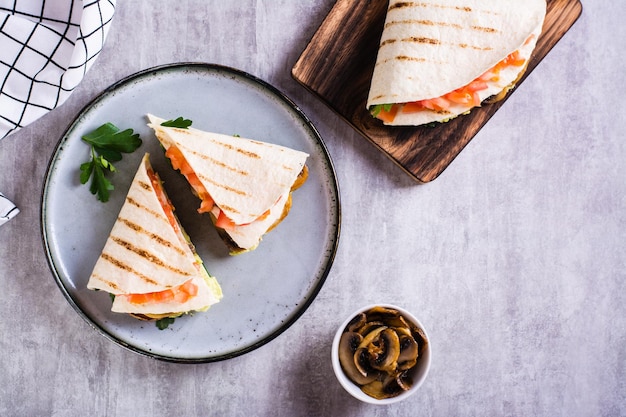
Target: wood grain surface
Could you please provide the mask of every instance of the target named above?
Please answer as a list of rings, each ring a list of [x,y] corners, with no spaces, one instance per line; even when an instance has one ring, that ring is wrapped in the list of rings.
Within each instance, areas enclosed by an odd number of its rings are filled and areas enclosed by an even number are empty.
[[[404,127],[388,127],[372,117],[366,109],[366,102],[375,61],[386,14],[388,0],[338,0],[293,67],[292,76],[321,99],[418,182],[429,182],[438,177],[515,90],[510,93],[504,100],[474,109],[470,114],[458,117],[446,123],[434,126]],[[517,85],[521,84],[537,65],[577,20],[583,10],[579,0],[549,0],[543,30],[526,72]]]

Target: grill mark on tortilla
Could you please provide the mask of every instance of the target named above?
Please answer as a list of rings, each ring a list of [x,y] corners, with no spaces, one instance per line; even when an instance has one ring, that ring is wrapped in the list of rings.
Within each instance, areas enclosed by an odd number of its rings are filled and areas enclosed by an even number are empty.
[[[255,159],[261,159],[261,156],[251,151],[249,151],[227,143],[215,140],[213,140],[213,143],[226,148],[232,151],[234,151],[242,154],[248,157]]]
[[[409,42],[424,43],[428,44],[437,45],[441,43],[438,39],[429,38],[423,37],[412,37],[408,38],[405,38],[401,40],[404,42]]]
[[[145,229],[139,225],[127,219],[119,217],[118,220],[124,224],[129,228],[134,231],[138,233],[146,235],[152,240],[161,245],[174,250],[184,257],[187,253],[178,246],[174,246],[171,242],[164,239],[160,236],[150,231]]]
[[[481,47],[473,45],[470,45],[465,43],[461,43],[461,44],[456,45],[461,48],[470,48],[475,50],[488,51],[493,50],[493,48],[491,47]]]
[[[240,153],[251,158],[257,159],[261,159],[261,156],[253,152],[245,150],[227,143],[218,140],[212,139],[208,139],[213,143],[226,148]],[[176,132],[191,136],[192,132],[187,129],[183,129],[175,128]],[[180,148],[181,145],[179,141],[175,141]],[[257,143],[252,141],[250,142]]]
[[[99,281],[100,281],[108,286],[113,289],[121,292],[121,290],[118,285],[113,282],[109,281],[94,273],[93,275],[92,273],[92,277]]]
[[[201,180],[212,184],[227,191],[235,193],[239,195],[246,196],[250,196],[245,191],[234,188],[225,184],[220,183],[212,179],[201,174],[197,176],[201,179]]]
[[[382,47],[389,44],[395,43],[398,40],[396,39],[388,39],[384,41],[380,44],[380,47]]]
[[[489,27],[475,26],[471,26],[471,29],[488,33],[499,33],[500,31],[494,28]]]
[[[391,6],[387,9],[390,11],[394,9],[398,9],[406,7],[418,7],[429,8],[450,9],[469,13],[473,12],[494,15],[499,15],[499,13],[489,10],[475,10],[468,6],[452,6],[436,4],[429,3],[423,2],[399,2]]]
[[[127,202],[135,206],[140,209],[145,211],[150,214],[154,216],[154,217],[163,218],[164,215],[157,212],[147,207],[146,207],[139,203],[131,197],[127,197]],[[169,220],[168,223],[169,225]]]
[[[248,151],[244,150],[240,148],[235,148],[236,151],[242,154],[251,158],[257,159],[261,159],[261,158],[258,154]]]
[[[154,285],[158,285],[158,283],[152,279],[136,271],[128,265],[120,261],[108,254],[104,253],[100,255],[102,259],[110,263],[120,269],[136,276],[148,283]]]
[[[222,204],[220,207],[222,210],[229,211],[239,214],[241,213],[236,209],[227,205]]]
[[[418,19],[408,19],[404,20],[396,20],[385,23],[385,29],[389,27],[394,25],[405,24],[416,24],[428,26],[432,26],[449,27],[460,30],[465,30],[469,29],[486,33],[499,33],[500,31],[495,28],[474,25],[467,27],[465,27],[457,23],[443,22],[438,22],[430,20]]]
[[[444,9],[453,9],[466,12],[472,12],[472,9],[470,7],[456,6],[450,6],[434,4],[421,2],[398,2],[398,3],[391,5],[388,10],[390,11],[396,9],[407,7],[423,7],[425,8],[430,7],[434,7]]]
[[[419,57],[412,57],[404,55],[401,55],[390,58],[378,62],[374,65],[376,66],[397,60],[404,61],[424,62],[428,62],[425,58]]]
[[[437,39],[422,37],[410,37],[401,39],[402,42],[412,42],[424,44],[439,45],[446,44]],[[465,43],[458,44],[448,44],[462,48],[470,48],[475,50],[488,51],[494,49],[490,47],[483,47],[472,45]],[[397,41],[397,39],[390,39],[380,44],[381,48],[386,45],[393,43]]]
[[[430,20],[412,19],[402,20],[392,21],[385,24],[385,29],[393,25],[402,24],[418,24],[430,26],[436,26],[451,27],[462,30],[463,26],[455,23],[443,22],[435,22]]]
[[[147,183],[140,180],[139,179],[138,183],[144,190],[148,191],[152,191],[152,189],[151,185]]]
[[[186,276],[190,276],[190,274],[174,266],[169,265],[165,263],[162,259],[146,250],[136,246],[130,242],[118,237],[112,236],[111,238],[114,242],[128,251],[132,252],[161,268],[163,268],[180,275]]]
[[[193,154],[204,161],[209,162],[213,164],[231,171],[241,175],[246,176],[250,175],[249,171],[245,171],[232,166],[228,165],[221,161],[213,158],[210,156],[196,151],[182,145],[178,143],[178,149],[183,148],[187,154],[188,153]],[[221,143],[220,141],[215,143]]]
[[[400,55],[393,58],[393,59],[397,60],[406,61],[410,61],[425,62],[426,60],[425,58],[417,57],[413,57],[402,55]]]

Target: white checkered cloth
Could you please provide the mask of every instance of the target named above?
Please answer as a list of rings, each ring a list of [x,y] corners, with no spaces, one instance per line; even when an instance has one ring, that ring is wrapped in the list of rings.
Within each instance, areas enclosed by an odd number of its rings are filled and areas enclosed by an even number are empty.
[[[0,192],[0,226],[4,224],[14,217],[19,213],[19,209],[9,200]]]
[[[31,123],[63,103],[82,80],[103,47],[114,13],[116,0],[0,0],[0,139]]]

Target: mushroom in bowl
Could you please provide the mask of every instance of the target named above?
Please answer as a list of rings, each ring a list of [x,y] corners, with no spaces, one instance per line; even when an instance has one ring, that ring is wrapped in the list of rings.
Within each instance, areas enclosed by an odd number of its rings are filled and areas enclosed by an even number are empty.
[[[425,378],[430,365],[430,346],[428,337],[421,323],[412,315],[405,310],[392,305],[372,305],[361,309],[349,317],[339,329],[333,342],[332,358],[334,371],[339,381],[345,389],[355,397],[367,402],[380,404],[400,401],[415,391],[421,384]]]

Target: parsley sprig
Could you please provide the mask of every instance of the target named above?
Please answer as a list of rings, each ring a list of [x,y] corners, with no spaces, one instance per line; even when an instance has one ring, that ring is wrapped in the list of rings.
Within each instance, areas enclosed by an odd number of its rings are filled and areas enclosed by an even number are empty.
[[[138,134],[134,133],[132,129],[121,130],[111,123],[105,123],[93,131],[83,136],[81,139],[91,146],[90,155],[90,161],[84,163],[80,165],[80,180],[81,184],[86,184],[91,177],[90,192],[93,194],[102,202],[107,202],[114,187],[110,180],[106,177],[107,173],[112,173],[117,171],[111,162],[119,162],[122,158],[122,153],[132,153],[143,143]]]
[[[184,119],[183,117],[178,117],[178,118],[171,120],[166,121],[161,123],[161,126],[168,127],[172,127],[185,129],[190,128],[188,127],[192,125],[192,121],[188,119]]]

